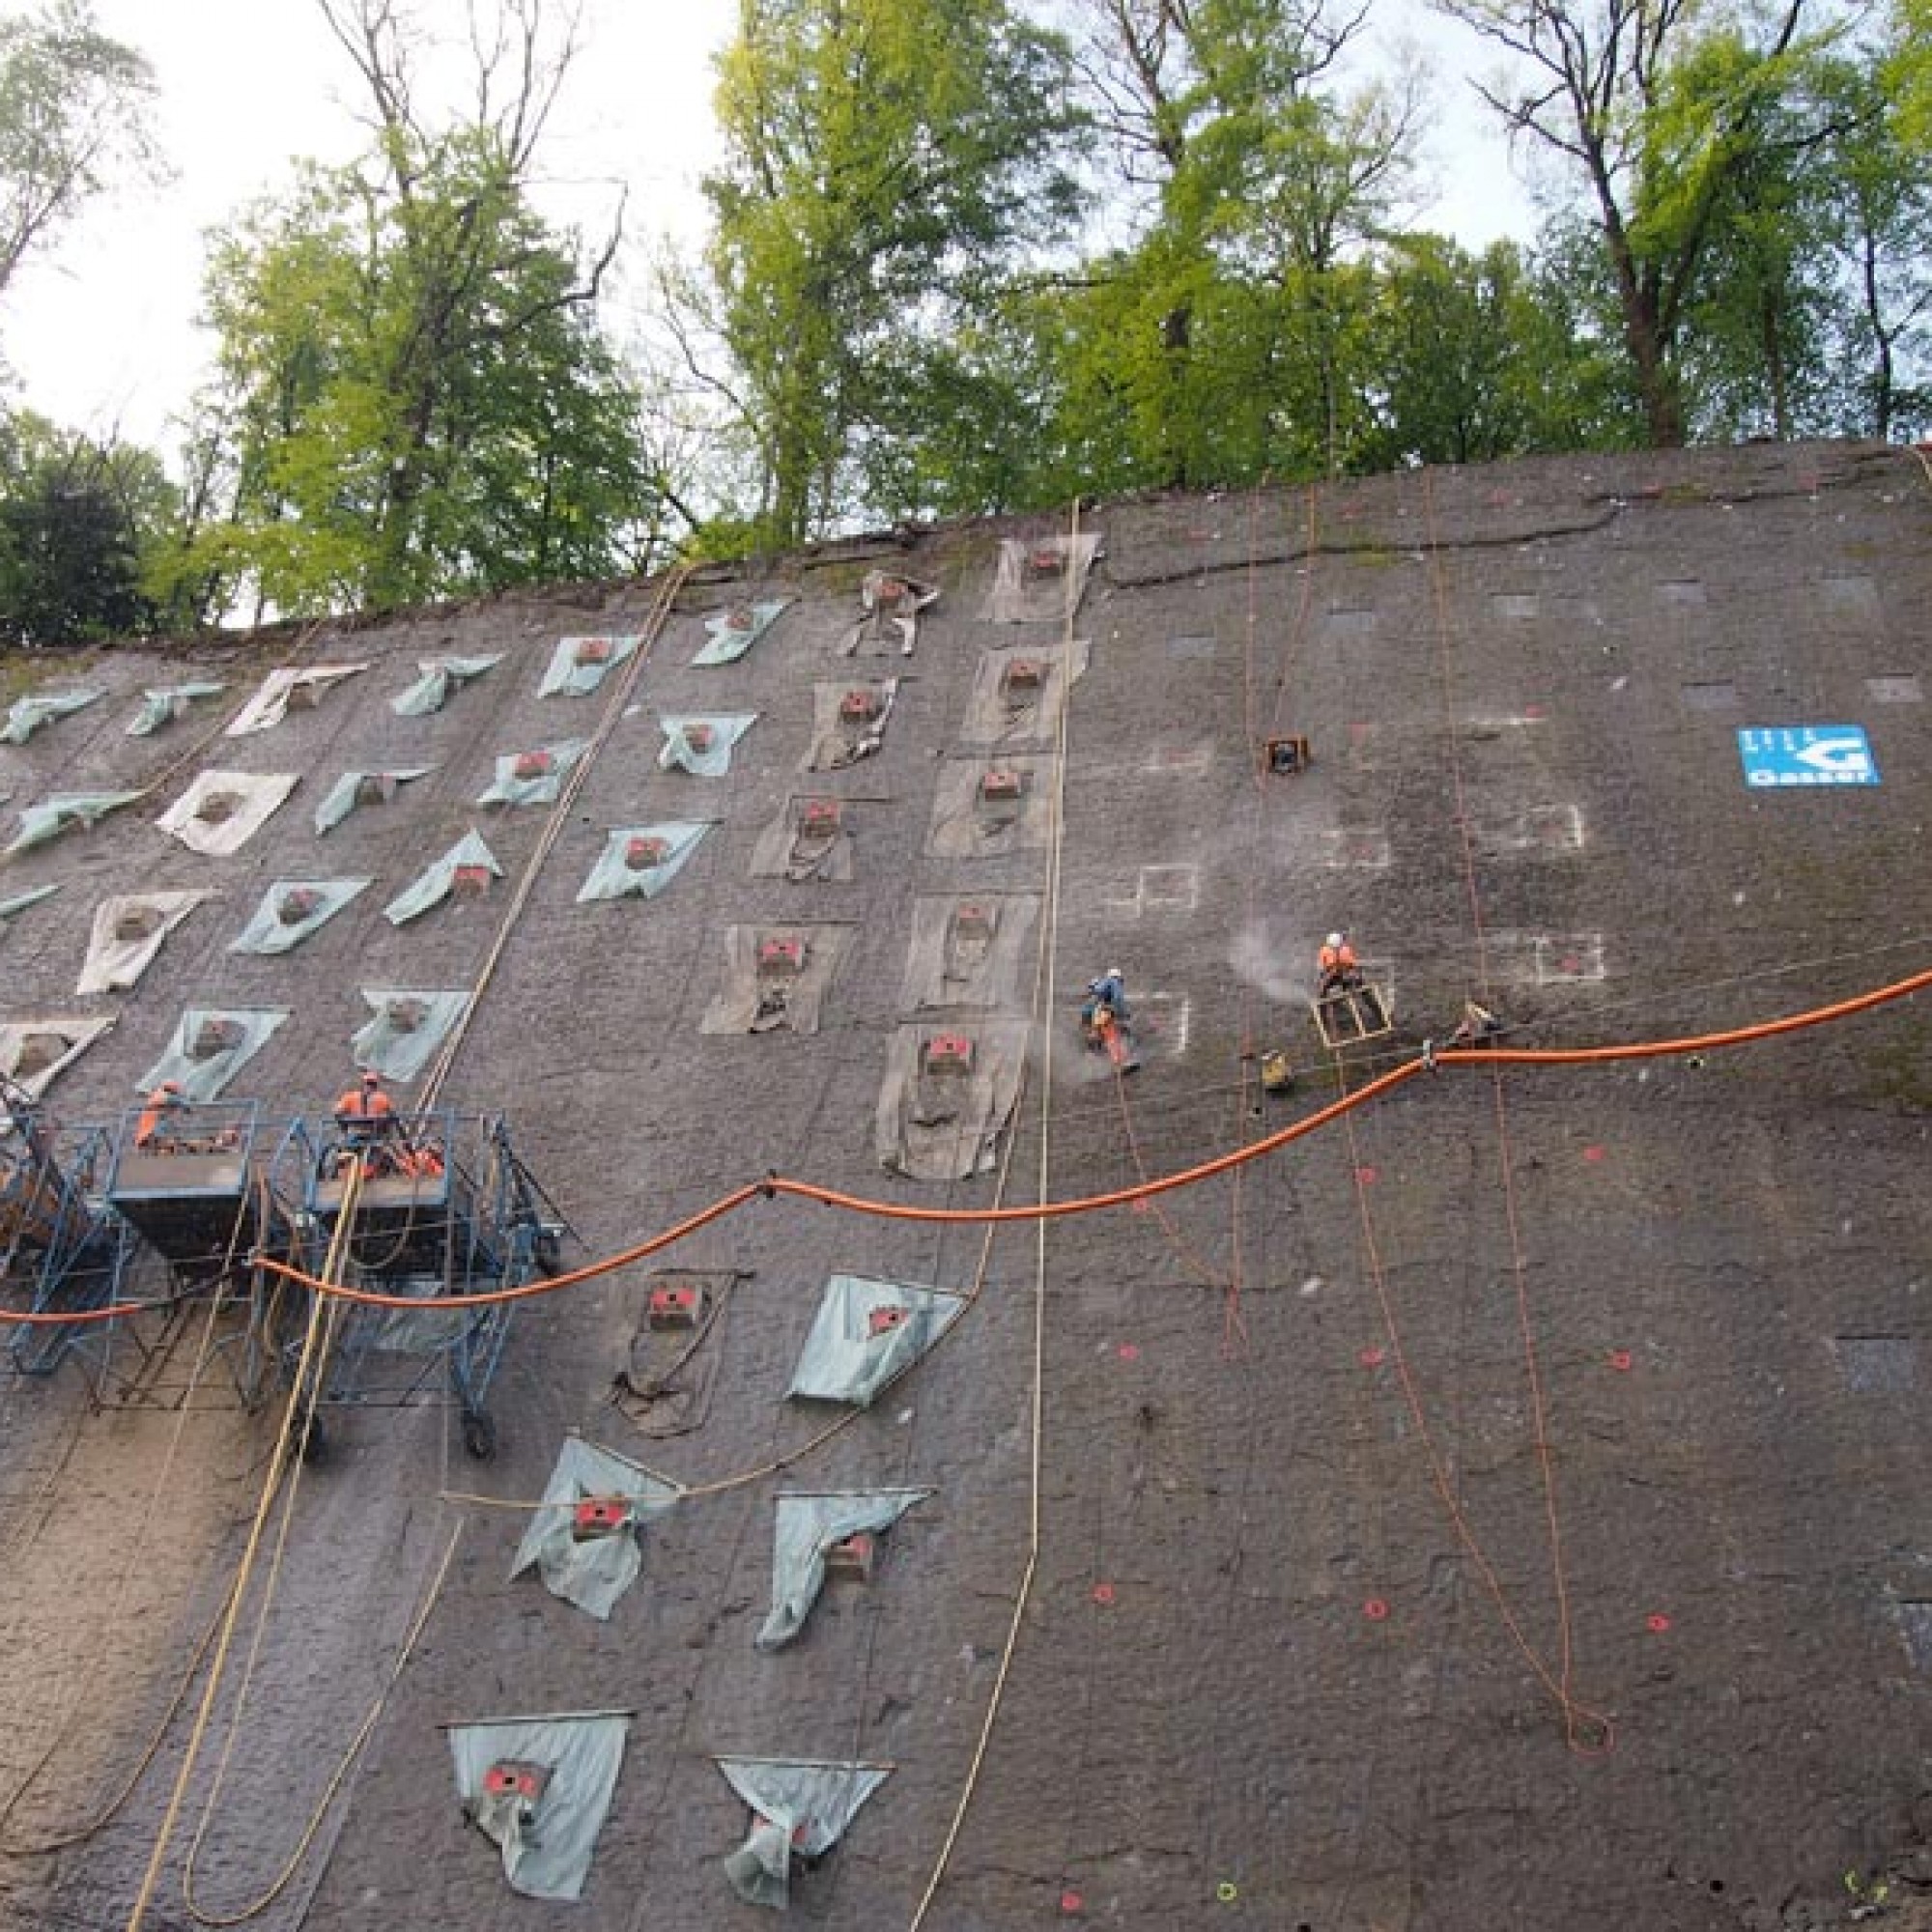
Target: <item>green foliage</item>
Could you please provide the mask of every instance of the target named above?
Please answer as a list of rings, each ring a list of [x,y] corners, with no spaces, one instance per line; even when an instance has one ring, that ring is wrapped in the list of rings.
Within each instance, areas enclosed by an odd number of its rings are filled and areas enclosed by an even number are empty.
[[[0,293],[4,293],[25,257],[54,235],[123,170],[153,172],[157,165],[148,119],[155,82],[146,58],[98,30],[85,0],[56,0],[39,12],[0,18]]]
[[[760,491],[753,521],[766,541],[790,545],[874,499],[905,467],[901,448],[921,388],[907,377],[931,366],[931,346],[980,317],[1010,262],[1050,240],[1072,208],[1072,188],[1059,158],[1066,56],[1063,43],[995,0],[741,0],[739,35],[720,59],[716,102],[727,161],[705,185],[717,223],[709,260],[736,400],[759,450]]]
[[[156,456],[128,444],[103,444],[61,431],[44,419],[23,411],[0,423],[0,641],[14,644],[65,644],[151,632],[165,615],[164,601],[153,594],[156,572],[172,537],[180,503]]]

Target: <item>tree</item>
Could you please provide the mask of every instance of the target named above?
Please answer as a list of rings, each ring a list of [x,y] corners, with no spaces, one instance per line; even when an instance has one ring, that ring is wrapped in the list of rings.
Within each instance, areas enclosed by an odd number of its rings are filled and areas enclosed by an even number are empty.
[[[22,411],[0,424],[0,640],[15,644],[63,644],[151,632],[162,615],[148,581],[171,535],[179,501],[156,455],[116,440],[100,442],[65,432],[39,416]]]
[[[207,315],[219,339],[220,381],[204,404],[203,430],[231,446],[232,513],[196,540],[201,563],[288,612],[395,603],[547,579],[600,576],[640,566],[639,534],[658,527],[658,501],[640,459],[637,393],[597,327],[594,309],[619,231],[591,255],[543,222],[528,198],[532,157],[572,54],[575,15],[536,0],[500,0],[490,34],[476,33],[475,101],[468,121],[436,127],[418,108],[417,47],[398,0],[318,0],[364,82],[373,147],[359,166],[305,172],[292,194],[257,209],[216,241],[207,281]]]
[[[1577,172],[1616,288],[1623,343],[1653,444],[1666,447],[1684,441],[1686,421],[1678,360],[1687,315],[1707,270],[1719,224],[1749,204],[1742,190],[1767,141],[1767,122],[1812,44],[1800,34],[1807,0],[1776,0],[1772,9],[1719,15],[1702,0],[1437,0],[1445,11],[1517,56],[1525,73],[1521,87],[1483,84],[1478,90],[1512,132],[1542,144]]]
[[[158,165],[151,131],[152,70],[144,56],[99,32],[84,0],[57,0],[38,13],[0,19],[0,296],[5,292],[24,259],[52,237],[123,169],[153,173]]]
[[[717,111],[727,158],[704,184],[717,223],[710,257],[718,330],[733,366],[719,380],[758,449],[760,480],[753,526],[761,541],[792,545],[867,503],[917,416],[931,346],[988,306],[1009,266],[1048,246],[1074,207],[1074,188],[1061,162],[1066,50],[1058,37],[1026,23],[1002,0],[740,0],[739,35],[720,59]]]

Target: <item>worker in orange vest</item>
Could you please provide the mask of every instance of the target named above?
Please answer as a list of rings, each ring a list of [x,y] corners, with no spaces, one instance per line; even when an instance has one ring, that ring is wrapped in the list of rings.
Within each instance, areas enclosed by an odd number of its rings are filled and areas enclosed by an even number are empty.
[[[190,1105],[180,1083],[171,1079],[162,1082],[150,1093],[136,1122],[133,1144],[136,1149],[145,1151],[155,1151],[159,1138],[162,1122],[171,1113],[187,1111]]]
[[[1328,934],[1318,955],[1319,983],[1318,998],[1325,998],[1334,993],[1357,990],[1362,985],[1362,974],[1357,956],[1343,931],[1335,931]]]
[[[350,1144],[370,1145],[385,1138],[395,1127],[395,1108],[377,1072],[370,1070],[362,1074],[358,1085],[346,1090],[335,1104],[334,1117]]]

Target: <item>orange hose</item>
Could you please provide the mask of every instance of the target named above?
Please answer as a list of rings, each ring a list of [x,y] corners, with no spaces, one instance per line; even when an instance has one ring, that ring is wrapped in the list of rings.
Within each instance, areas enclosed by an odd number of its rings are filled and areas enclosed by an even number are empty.
[[[1268,1136],[1190,1167],[1130,1186],[1094,1195],[1007,1207],[942,1208],[885,1202],[779,1176],[739,1188],[659,1235],[579,1268],[511,1288],[440,1297],[439,1308],[484,1306],[540,1296],[637,1264],[757,1199],[783,1195],[881,1219],[936,1224],[990,1224],[1048,1220],[1122,1207],[1193,1185],[1280,1151],[1432,1068],[1418,1057],[1401,1064],[1356,1090]],[[1739,1045],[1836,1022],[1932,987],[1932,968],[1844,1000],[1772,1020],[1708,1034],[1589,1048],[1562,1049],[1495,1048],[1463,1049],[1438,1054],[1433,1067],[1591,1065],[1691,1054]],[[370,1306],[421,1310],[421,1300],[326,1282],[264,1256],[260,1265],[313,1292]],[[71,1314],[0,1312],[0,1323],[84,1324],[139,1312],[146,1304],[135,1302]]]

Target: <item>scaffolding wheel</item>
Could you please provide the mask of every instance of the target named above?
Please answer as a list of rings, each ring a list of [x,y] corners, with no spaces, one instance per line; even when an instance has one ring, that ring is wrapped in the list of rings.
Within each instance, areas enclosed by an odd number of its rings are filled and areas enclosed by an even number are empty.
[[[462,1437],[465,1450],[474,1460],[485,1463],[493,1460],[497,1452],[497,1438],[494,1421],[482,1409],[465,1409],[462,1421]]]

